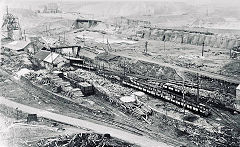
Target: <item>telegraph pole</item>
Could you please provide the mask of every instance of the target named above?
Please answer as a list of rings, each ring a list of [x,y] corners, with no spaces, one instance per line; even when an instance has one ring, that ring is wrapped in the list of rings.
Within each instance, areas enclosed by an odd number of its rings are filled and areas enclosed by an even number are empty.
[[[16,110],[17,114],[17,121],[19,117],[18,118],[19,114],[19,111],[17,106]]]
[[[124,79],[126,76],[126,72],[125,69],[126,71],[125,66],[125,59],[124,61]]]
[[[232,57],[232,48],[230,48],[230,60]]]
[[[147,49],[148,43],[146,40],[145,45],[145,51],[147,54]]]
[[[64,46],[65,44],[65,30],[64,32]]]
[[[24,38],[26,42],[26,38],[25,29],[24,31]]]
[[[185,81],[183,78],[183,102],[185,99],[185,83],[184,85]],[[184,115],[185,113],[185,102],[183,107],[184,111]]]
[[[199,73],[197,73],[197,103],[199,103],[199,96],[200,95],[199,92],[200,94],[199,89],[200,85],[199,87],[200,80],[199,77]]]
[[[205,44],[203,40],[202,47],[202,57],[204,53],[204,46]]]
[[[48,36],[47,25],[46,26],[46,36]]]

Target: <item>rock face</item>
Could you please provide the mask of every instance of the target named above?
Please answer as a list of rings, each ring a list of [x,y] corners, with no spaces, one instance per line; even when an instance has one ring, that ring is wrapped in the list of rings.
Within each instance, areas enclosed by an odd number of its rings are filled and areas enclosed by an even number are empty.
[[[144,31],[146,35],[145,34],[145,38],[148,38],[156,40],[167,41],[171,42],[188,44],[202,46],[204,42],[204,45],[207,46],[218,48],[229,49],[240,45],[240,38],[239,38],[235,36],[225,36],[211,33],[205,32],[192,32],[181,30],[161,29],[158,28],[154,29],[152,28],[148,30],[145,29]]]

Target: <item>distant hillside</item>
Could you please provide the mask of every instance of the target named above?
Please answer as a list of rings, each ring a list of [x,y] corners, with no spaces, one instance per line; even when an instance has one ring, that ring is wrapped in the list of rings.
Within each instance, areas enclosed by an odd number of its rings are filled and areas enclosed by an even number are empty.
[[[116,1],[114,2],[109,1],[105,2],[96,2],[80,3],[74,6],[70,6],[67,2],[65,7],[64,5],[64,10],[67,11],[75,11],[85,13],[89,13],[93,14],[97,16],[103,16],[107,17],[118,16],[125,16],[154,15],[174,15],[187,13],[190,9],[191,11],[191,6],[188,5],[184,3],[164,2],[138,1],[140,2],[130,1]]]

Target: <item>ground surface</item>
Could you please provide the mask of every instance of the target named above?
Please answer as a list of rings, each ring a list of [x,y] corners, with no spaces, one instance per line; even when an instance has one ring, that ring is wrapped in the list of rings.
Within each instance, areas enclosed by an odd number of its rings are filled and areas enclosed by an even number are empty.
[[[239,125],[240,120],[239,115],[234,116],[225,111],[213,109],[214,114],[207,119],[199,117],[188,111],[184,116],[183,110],[173,105],[165,103],[161,101],[151,97],[142,100],[156,112],[153,116],[149,118],[150,124],[132,117],[123,113],[106,101],[95,95],[89,97],[85,97],[85,100],[96,102],[93,107],[87,102],[86,107],[97,110],[109,111],[109,113],[114,114],[114,118],[110,119],[97,113],[88,112],[87,109],[79,109],[78,104],[67,104],[41,92],[24,83],[14,81],[8,73],[1,71],[2,76],[0,94],[7,99],[3,99],[1,102],[14,108],[18,107],[30,113],[35,112],[45,117],[78,126],[82,126],[88,128],[98,131],[111,133],[115,136],[139,144],[149,146],[156,145],[168,143],[172,145],[186,144],[190,146],[204,145],[209,146],[213,145],[214,140],[220,139],[212,134],[219,132],[219,129],[225,126],[230,126],[237,130]],[[117,31],[112,27],[107,28],[103,25],[92,29],[96,32],[88,31],[77,31],[70,28],[73,22],[70,18],[67,14],[62,16],[58,14],[57,16],[45,14],[37,15],[31,15],[31,17],[25,17],[28,12],[24,14],[25,20],[21,22],[26,30],[28,35],[40,35],[49,38],[64,39],[70,44],[78,43],[87,47],[94,47],[89,50],[84,49],[79,53],[94,60],[101,52],[108,51],[115,55],[132,59],[128,61],[135,62],[140,61],[138,70],[145,69],[149,70],[153,68],[151,63],[155,63],[163,66],[162,70],[158,71],[160,75],[180,80],[185,77],[183,70],[190,71],[200,71],[208,75],[210,73],[217,77],[229,78],[236,81],[239,76],[239,66],[239,61],[229,59],[229,50],[216,48],[204,47],[204,57],[201,56],[202,46],[197,46],[152,40],[148,40],[148,52],[144,54],[145,40],[141,39],[138,41],[127,40],[128,35],[123,35]],[[32,130],[36,129],[39,132],[43,131],[42,134],[31,134],[36,136],[36,140],[43,137],[45,133],[54,135],[62,133],[48,127],[44,130],[42,130],[40,125],[36,128],[30,125],[25,126],[21,124],[16,126],[19,130],[19,134],[27,130]],[[13,68],[13,73],[19,70],[19,67],[22,66],[22,62],[16,62],[20,59],[13,59],[18,57],[11,56],[11,61],[4,65],[5,70]],[[184,121],[185,116],[191,116],[198,119],[192,121]],[[143,76],[154,74],[143,70]],[[127,31],[130,34],[135,31],[132,27]],[[27,141],[34,141],[29,139],[30,135],[26,134]],[[101,33],[104,29],[108,34]],[[105,45],[108,41],[111,47]],[[182,130],[188,130],[186,135]],[[188,123],[188,127],[184,127],[186,122]],[[154,140],[162,141],[165,143],[160,143]],[[146,140],[145,135],[151,138]],[[71,14],[71,19],[75,18]],[[29,23],[32,27],[27,27]],[[105,64],[105,66],[110,66],[110,64]],[[46,110],[39,112],[43,108]],[[70,129],[70,133],[75,132]],[[98,63],[102,65],[103,61]],[[144,134],[144,137],[139,134]],[[21,136],[18,136],[21,141]],[[209,138],[213,139],[210,142]],[[150,63],[141,62],[146,61]]]

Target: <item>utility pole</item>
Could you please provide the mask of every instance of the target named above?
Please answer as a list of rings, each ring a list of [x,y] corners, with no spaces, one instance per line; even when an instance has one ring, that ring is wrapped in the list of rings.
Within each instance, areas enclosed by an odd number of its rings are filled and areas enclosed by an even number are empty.
[[[69,53],[69,68],[71,64],[70,55],[70,51]]]
[[[147,51],[148,41],[146,41],[145,44],[145,51],[147,54]]]
[[[162,40],[163,42],[164,40],[164,52],[165,50],[165,40],[166,36],[164,34]]]
[[[199,90],[200,86],[198,85],[200,84],[199,73],[197,73],[197,103],[199,103],[199,94],[200,96],[199,92],[200,94]]]
[[[17,121],[19,117],[18,118],[19,114],[19,111],[17,106],[16,110],[17,114]]]
[[[182,32],[181,37],[181,44],[183,44],[183,36],[184,36]]]
[[[165,50],[165,39],[164,41],[164,52]]]
[[[125,69],[126,71],[125,66],[125,59],[124,61],[124,79],[126,76],[126,72]]]
[[[232,48],[230,48],[230,60],[232,57]]]
[[[103,35],[103,50],[104,48],[104,33]]]
[[[48,36],[47,25],[46,26],[46,36]]]
[[[105,79],[104,66],[104,62],[103,64],[103,73],[104,79]]]
[[[26,38],[25,29],[24,31],[24,38],[26,42]]]
[[[65,30],[64,32],[64,46],[65,44]]]
[[[183,101],[185,101],[185,83],[184,85],[185,81],[183,78]],[[184,111],[184,115],[185,113],[185,102],[183,107]]]
[[[52,50],[50,47],[51,54],[51,58],[52,62],[51,60],[52,64],[52,69],[54,67],[53,63]]]
[[[83,41],[85,47],[85,34],[83,34]]]
[[[204,53],[204,46],[205,44],[203,40],[202,47],[202,57]]]

